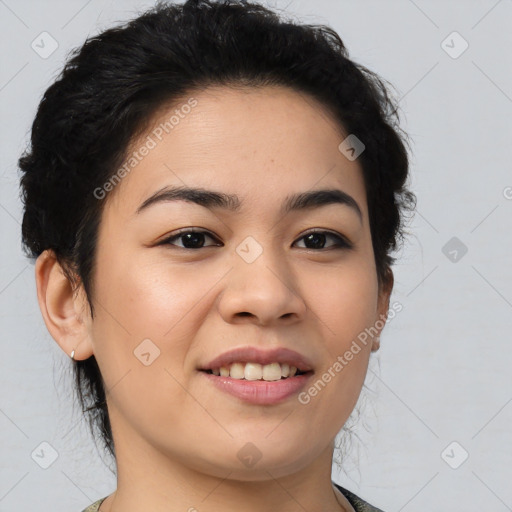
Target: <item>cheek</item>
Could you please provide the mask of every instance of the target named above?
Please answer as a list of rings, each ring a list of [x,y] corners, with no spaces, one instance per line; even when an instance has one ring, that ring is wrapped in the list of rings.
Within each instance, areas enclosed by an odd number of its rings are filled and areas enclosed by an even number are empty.
[[[324,338],[330,346],[330,353],[335,349],[341,351],[362,332],[373,324],[377,310],[378,300],[378,291],[377,280],[374,267],[364,259],[355,258],[350,263],[311,273],[304,282],[305,289],[313,290],[305,295],[308,299],[308,305],[321,321],[319,323],[324,333]]]
[[[200,301],[209,284],[198,282],[198,277],[194,273],[192,267],[176,269],[160,262],[155,263],[134,260],[122,261],[116,265],[104,265],[98,277],[98,295],[115,318],[129,332],[137,336],[161,339],[167,334],[189,314]]]
[[[150,381],[158,369],[162,372],[166,369],[180,381],[184,380],[187,357],[207,313],[208,298],[206,292],[214,287],[222,273],[210,272],[198,272],[196,267],[183,265],[179,267],[168,264],[164,258],[154,261],[125,257],[119,260],[119,264],[107,266],[107,260],[102,260],[103,267],[98,267],[97,294],[102,306],[98,308],[98,315],[94,323],[94,337],[97,345],[95,351],[101,360],[102,372],[110,382],[114,384],[130,370],[130,380],[137,379],[138,371],[145,370],[142,387],[159,387]],[[155,361],[145,367],[137,357],[148,353],[147,358]],[[169,390],[169,396],[176,396],[177,389]],[[173,380],[164,373],[168,380]]]
[[[168,425],[175,411],[185,407],[187,398],[173,376],[179,381],[183,380],[182,369],[188,348],[190,324],[183,320],[201,295],[200,290],[196,293],[191,292],[190,279],[181,273],[172,273],[154,264],[149,264],[127,257],[116,265],[107,265],[107,260],[101,260],[103,266],[98,268],[97,305],[92,335],[94,340],[97,359],[112,405],[113,416],[120,414],[130,417],[130,422],[144,429],[146,414],[141,411],[147,411],[157,424]]]
[[[319,320],[318,325],[322,331],[325,351],[325,362],[303,397],[302,403],[313,410],[325,427],[334,426],[334,430],[343,425],[356,403],[365,379],[371,348],[371,338],[368,333],[375,320],[378,301],[378,289],[374,266],[371,261],[356,258],[335,270],[331,269],[316,274],[309,284],[316,283],[315,293],[309,295],[311,301],[310,306]]]

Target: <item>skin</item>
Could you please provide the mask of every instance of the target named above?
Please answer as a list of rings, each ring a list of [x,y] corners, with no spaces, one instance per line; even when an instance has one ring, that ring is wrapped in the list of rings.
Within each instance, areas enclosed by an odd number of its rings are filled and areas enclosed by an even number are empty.
[[[355,406],[363,384],[371,351],[379,349],[378,334],[306,405],[299,403],[296,396],[274,406],[251,405],[215,389],[196,368],[231,348],[248,345],[291,348],[309,357],[319,378],[347,350],[360,333],[387,315],[393,281],[379,289],[373,252],[363,176],[358,160],[350,161],[337,148],[346,135],[321,104],[310,97],[279,86],[259,88],[211,87],[191,95],[199,102],[115,188],[106,199],[100,226],[94,278],[95,319],[91,319],[82,287],[75,294],[51,252],[46,250],[36,261],[36,276],[39,305],[49,332],[68,355],[74,348],[77,361],[95,355],[107,387],[107,401],[116,449],[118,474],[117,490],[102,504],[101,512],[170,511],[237,511],[256,512],[278,509],[283,512],[353,510],[345,498],[331,486],[331,467],[335,438]],[[142,201],[165,185],[195,186],[238,195],[243,206],[236,214],[183,201],[160,203],[135,214]],[[362,220],[346,205],[335,204],[280,215],[281,203],[290,193],[337,187],[353,197],[362,211]],[[327,237],[322,249],[303,238],[312,228],[338,233],[354,244],[352,249],[336,247],[337,240]],[[184,249],[184,237],[157,246],[180,228],[207,230],[212,236],[199,237],[198,249]],[[253,263],[247,263],[235,250],[248,235],[254,238],[264,251]],[[148,337],[161,352],[149,366],[143,365],[133,352]],[[247,442],[255,444],[262,457],[252,468],[243,466],[236,454]],[[172,116],[176,105],[155,115],[153,126],[132,146],[137,149],[153,127]]]

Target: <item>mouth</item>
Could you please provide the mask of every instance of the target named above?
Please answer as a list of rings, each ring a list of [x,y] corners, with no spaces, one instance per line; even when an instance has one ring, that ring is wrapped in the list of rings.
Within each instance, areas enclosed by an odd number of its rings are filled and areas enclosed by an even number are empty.
[[[264,350],[254,346],[247,346],[231,349],[198,368],[218,376],[229,376],[237,379],[258,380],[262,378],[266,380],[276,380],[291,377],[298,373],[299,375],[313,370],[313,365],[307,357],[293,350],[282,347]]]
[[[234,397],[240,401],[254,405],[276,405],[296,395],[309,383],[314,373],[313,364],[307,357],[293,350],[282,347],[264,350],[255,346],[244,346],[235,348],[220,355],[197,369],[203,375],[207,383],[223,393]]]

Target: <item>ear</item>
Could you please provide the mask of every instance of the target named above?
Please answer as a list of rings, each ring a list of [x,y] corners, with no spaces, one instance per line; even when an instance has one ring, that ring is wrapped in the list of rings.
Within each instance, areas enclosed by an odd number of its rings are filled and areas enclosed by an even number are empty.
[[[377,317],[374,324],[376,329],[378,330],[378,334],[374,336],[372,344],[372,352],[377,351],[380,347],[380,335],[385,325],[388,315],[390,298],[394,283],[394,276],[390,267],[386,274],[385,282],[379,286],[379,293],[377,313]]]
[[[48,331],[65,353],[69,356],[74,349],[74,360],[83,360],[93,355],[93,349],[88,330],[87,313],[85,294],[81,285],[77,293],[73,293],[72,285],[64,273],[52,250],[46,250],[36,259],[35,272],[38,301],[41,312]]]

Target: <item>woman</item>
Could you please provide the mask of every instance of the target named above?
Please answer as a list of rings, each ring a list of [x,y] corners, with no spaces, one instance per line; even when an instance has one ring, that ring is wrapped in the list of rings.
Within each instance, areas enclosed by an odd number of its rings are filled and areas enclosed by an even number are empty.
[[[371,352],[379,349],[379,337],[388,314],[393,281],[391,252],[403,234],[403,212],[414,207],[414,194],[407,190],[408,158],[394,106],[378,76],[351,61],[339,36],[329,28],[293,24],[260,5],[246,2],[190,0],[183,5],[160,4],[129,23],[89,39],[70,59],[59,78],[44,94],[32,128],[31,146],[19,160],[24,206],[22,233],[27,254],[35,258],[38,301],[49,333],[73,360],[77,393],[94,433],[98,431],[117,466],[117,490],[86,508],[87,512],[169,511],[373,511],[377,509],[330,480],[334,440],[352,412],[362,388]]]

